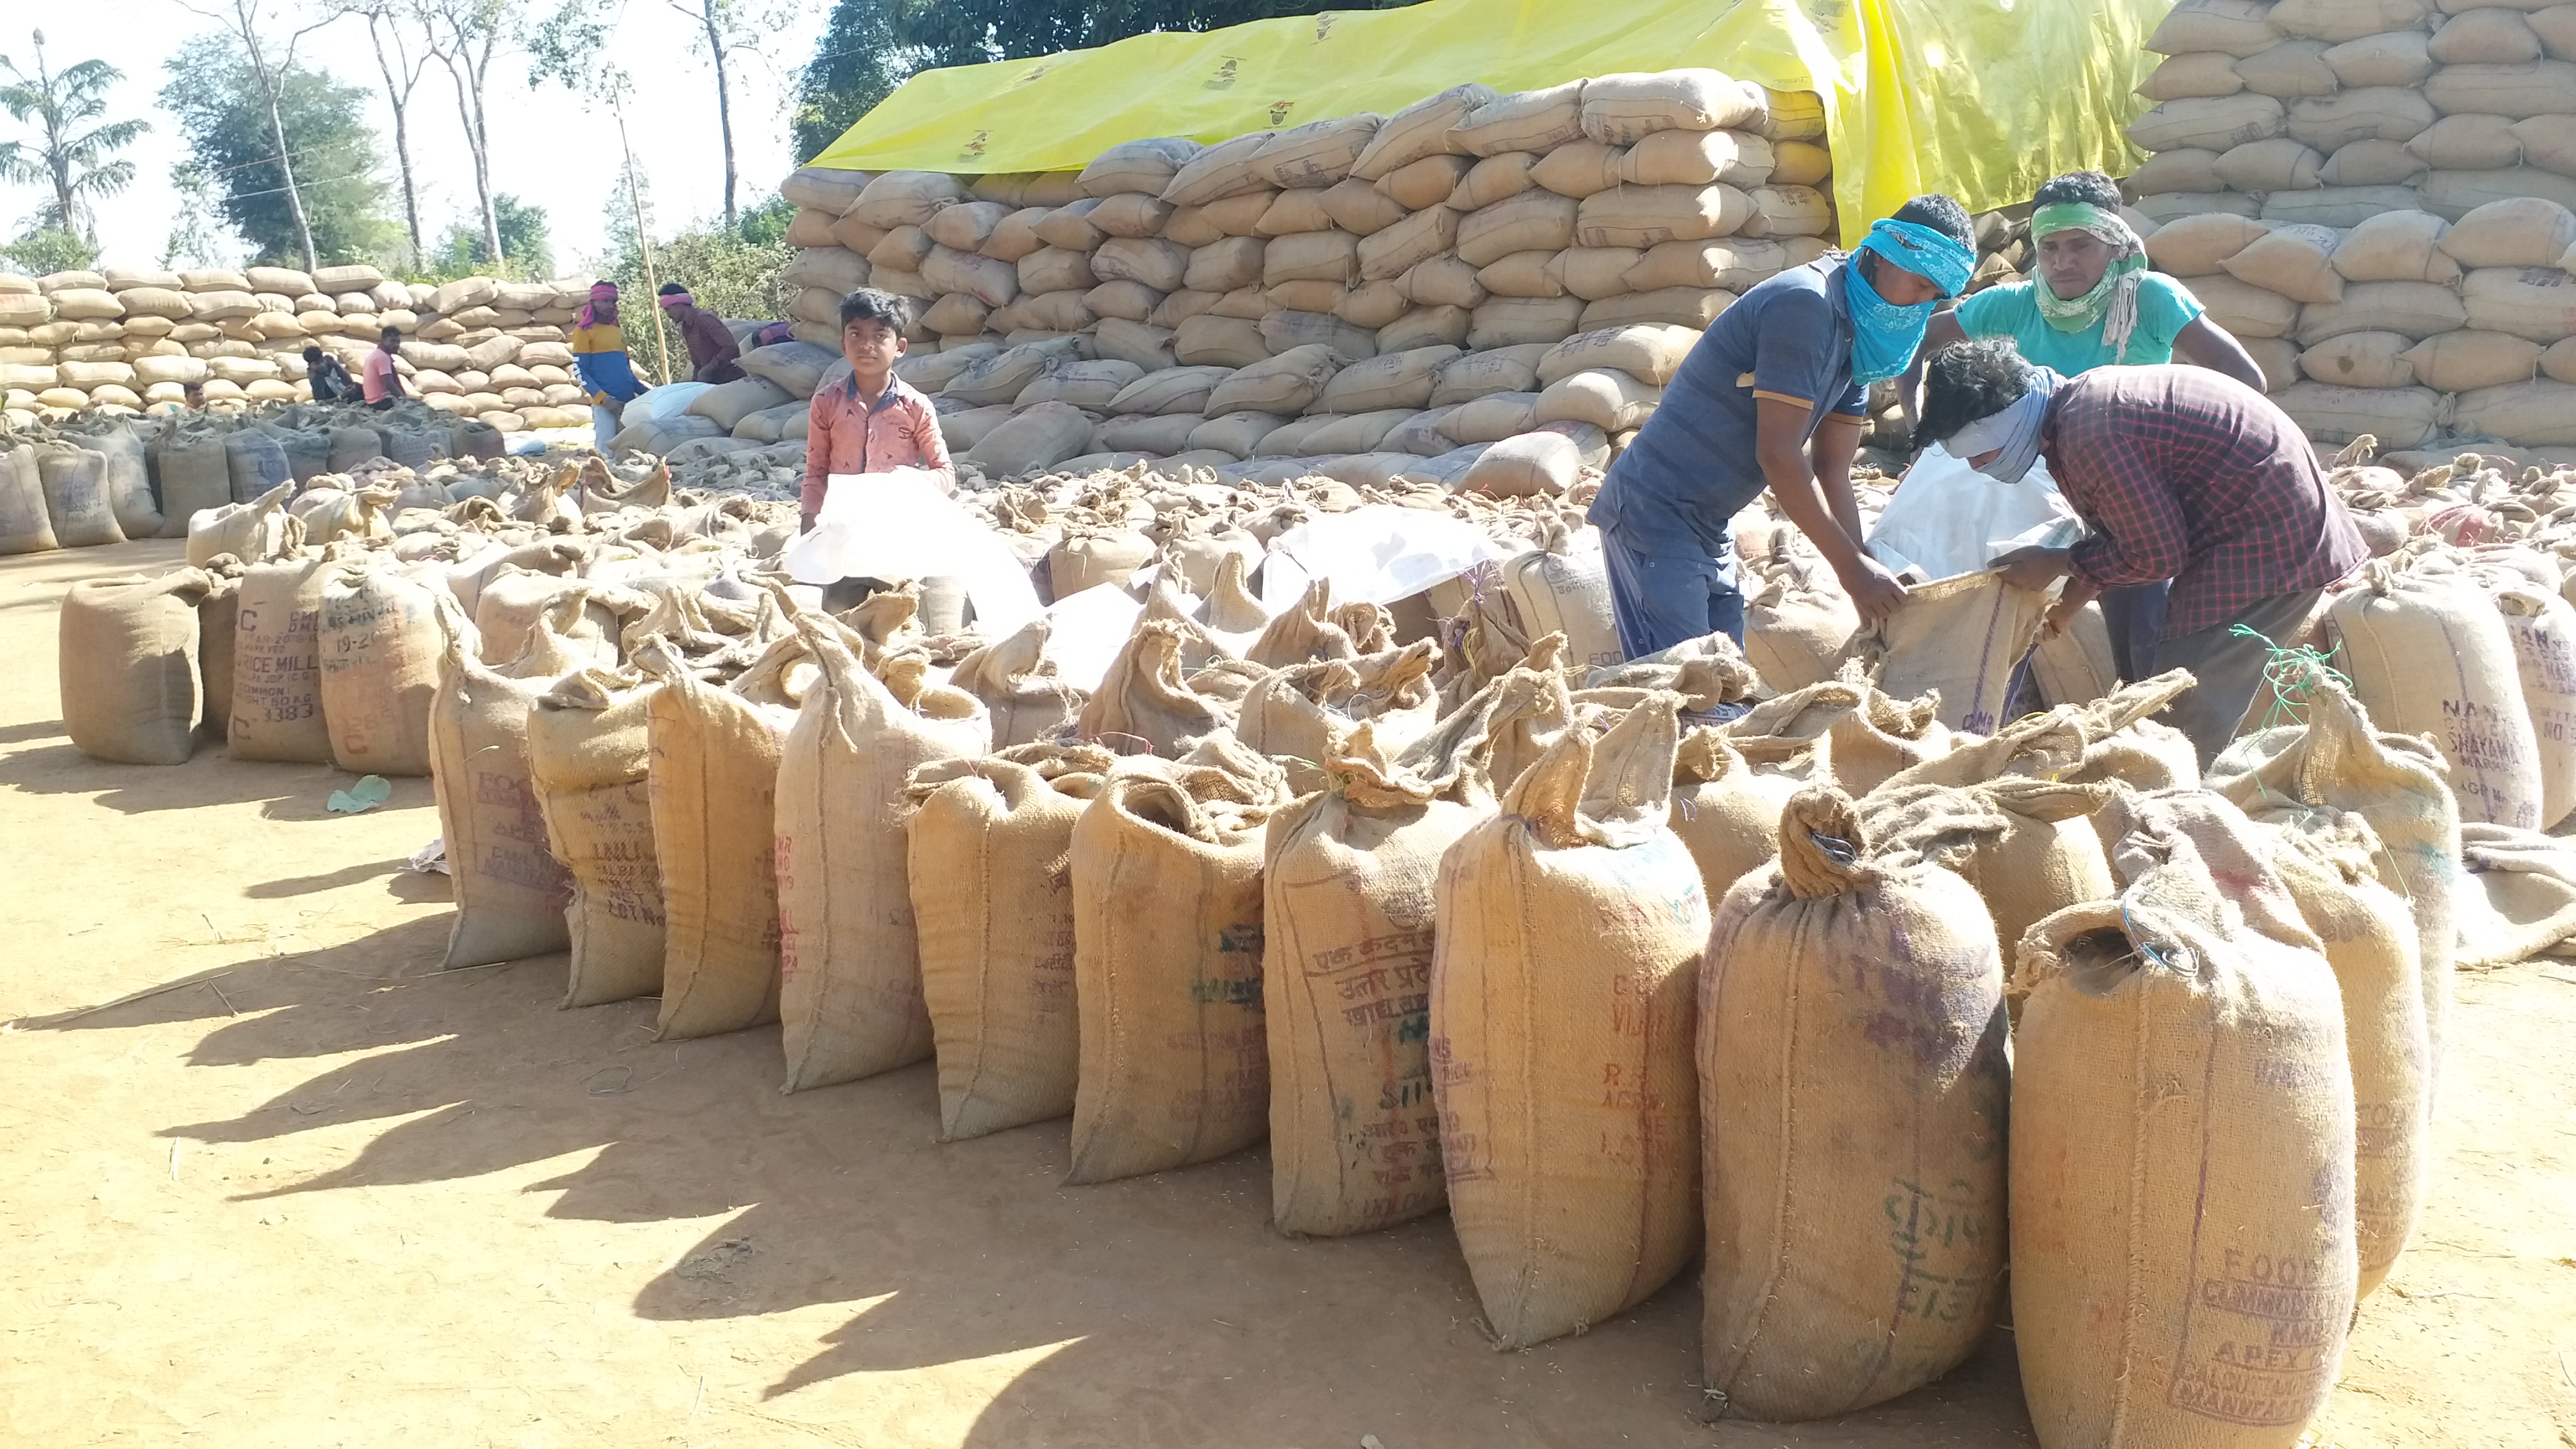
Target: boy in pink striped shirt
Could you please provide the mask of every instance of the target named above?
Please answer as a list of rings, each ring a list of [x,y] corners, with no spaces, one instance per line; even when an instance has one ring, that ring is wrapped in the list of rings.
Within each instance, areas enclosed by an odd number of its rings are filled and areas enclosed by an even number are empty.
[[[919,468],[939,473],[943,489],[954,493],[954,469],[930,399],[893,374],[893,365],[906,351],[907,306],[898,296],[865,287],[846,296],[840,308],[842,354],[852,367],[851,375],[818,389],[809,405],[806,470],[802,485],[800,507],[803,530],[811,531],[823,504],[830,476]]]

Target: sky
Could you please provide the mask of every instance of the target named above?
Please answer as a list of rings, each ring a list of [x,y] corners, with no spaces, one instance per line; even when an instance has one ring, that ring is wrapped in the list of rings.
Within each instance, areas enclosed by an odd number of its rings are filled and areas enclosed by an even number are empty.
[[[98,206],[104,265],[153,266],[164,246],[177,205],[168,174],[185,155],[184,141],[155,98],[167,78],[162,64],[186,39],[215,27],[170,0],[95,0],[89,4],[11,7],[17,19],[40,19],[50,69],[102,57],[125,73],[109,94],[108,119],[146,118],[154,128],[126,153],[139,172],[130,189]],[[570,274],[606,251],[607,207],[624,204],[615,119],[556,86],[529,89],[524,62],[504,57],[491,68],[493,189],[546,208],[558,272]],[[617,57],[634,77],[639,98],[627,105],[628,139],[646,179],[654,232],[665,236],[691,218],[720,216],[723,170],[712,70],[689,46],[693,27],[664,0],[629,0],[616,40]],[[729,69],[741,205],[772,192],[793,166],[787,115],[794,79],[823,27],[830,0],[796,0],[792,23],[772,33],[763,56],[739,55]],[[451,221],[476,215],[471,165],[451,85],[434,61],[410,103],[410,137],[425,241],[433,243]],[[391,114],[364,21],[343,19],[304,38],[297,59],[369,91],[387,183],[395,183]],[[35,189],[0,184],[0,228],[16,237],[41,196]],[[32,71],[31,35],[15,25],[0,33],[0,54]],[[0,141],[33,135],[0,111]],[[400,221],[399,190],[388,191],[387,217]]]

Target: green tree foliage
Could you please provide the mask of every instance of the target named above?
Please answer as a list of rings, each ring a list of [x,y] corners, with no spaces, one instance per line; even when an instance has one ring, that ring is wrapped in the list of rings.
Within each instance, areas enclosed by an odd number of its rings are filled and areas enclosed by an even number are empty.
[[[162,105],[176,116],[195,165],[217,186],[222,216],[251,248],[254,261],[301,260],[301,246],[256,78],[232,37],[206,34],[186,42],[166,65],[170,79],[160,93]],[[319,262],[376,261],[401,233],[382,213],[387,187],[376,175],[381,163],[375,134],[363,118],[369,92],[300,66],[290,66],[280,76],[280,115]]]
[[[473,275],[500,275],[524,278],[550,277],[554,267],[548,218],[544,208],[502,192],[493,197],[495,219],[503,247],[503,259],[497,266],[487,251],[479,220],[459,220],[449,225],[431,255],[423,259],[423,273],[414,280],[446,280]]]
[[[9,269],[31,276],[39,276],[62,271],[86,271],[95,269],[100,256],[99,248],[88,239],[76,233],[41,227],[27,233],[14,242],[0,247],[0,262],[5,262]]]
[[[781,319],[791,291],[780,279],[798,252],[784,242],[785,231],[795,208],[772,193],[741,213],[731,229],[706,221],[654,238],[650,276],[623,186],[608,211],[609,257],[598,267],[598,275],[617,284],[625,304],[620,313],[628,335],[628,350],[640,373],[659,364],[652,333],[660,311],[650,301],[659,284],[676,282],[688,288],[697,304],[726,318]],[[675,332],[664,332],[675,359],[685,362],[685,351]],[[643,192],[645,222],[652,228],[649,182]]]
[[[171,181],[178,203],[158,265],[166,270],[183,266],[209,268],[224,265],[227,259],[219,237],[221,197],[212,179],[192,162],[182,161],[171,168]]]
[[[814,157],[914,71],[1042,55],[1097,46],[1146,32],[1210,30],[1256,20],[1337,10],[1395,8],[1405,0],[1155,0],[836,0],[829,21],[801,76],[792,113],[799,159]]]
[[[123,192],[137,174],[133,161],[114,158],[150,128],[143,120],[105,122],[107,88],[123,78],[121,70],[93,58],[53,73],[45,59],[42,31],[36,31],[31,69],[21,69],[14,60],[0,55],[0,108],[35,132],[34,138],[0,142],[0,180],[46,188],[52,195],[34,214],[30,236],[47,232],[74,233],[94,245],[97,239],[94,201]]]

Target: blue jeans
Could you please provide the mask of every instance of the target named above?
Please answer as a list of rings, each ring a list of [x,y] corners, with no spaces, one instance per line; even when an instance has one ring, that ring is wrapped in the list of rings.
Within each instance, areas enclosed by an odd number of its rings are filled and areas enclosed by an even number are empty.
[[[1734,558],[1661,557],[1636,550],[1613,531],[1604,529],[1602,543],[1615,623],[1624,655],[1634,660],[1713,633],[1725,633],[1741,647],[1745,636],[1744,603]]]
[[[611,441],[621,428],[617,411],[595,405],[590,408],[597,445],[603,454],[609,451]]]

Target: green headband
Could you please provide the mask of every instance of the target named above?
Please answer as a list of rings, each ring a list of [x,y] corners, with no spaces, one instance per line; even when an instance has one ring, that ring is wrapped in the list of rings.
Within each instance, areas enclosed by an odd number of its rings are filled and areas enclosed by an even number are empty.
[[[2030,233],[2034,241],[2062,231],[2077,230],[2118,235],[2128,230],[2125,220],[2116,214],[2083,201],[2052,204],[2038,208],[2032,218]]]

